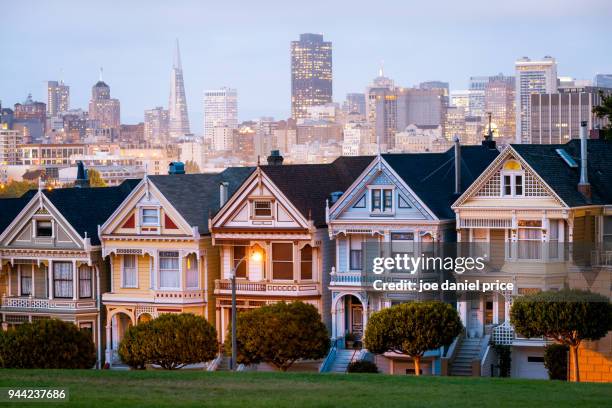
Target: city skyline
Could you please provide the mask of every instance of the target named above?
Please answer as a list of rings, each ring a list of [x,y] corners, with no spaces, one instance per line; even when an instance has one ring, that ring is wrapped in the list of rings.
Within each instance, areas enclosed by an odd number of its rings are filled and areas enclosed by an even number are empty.
[[[540,2],[529,9],[529,15],[521,16],[521,1],[490,11],[473,11],[480,2],[465,3],[463,8],[445,1],[439,10],[431,5],[405,5],[398,3],[388,6],[399,11],[385,16],[389,23],[373,32],[360,22],[371,17],[360,3],[350,10],[340,4],[330,6],[326,14],[313,18],[313,11],[305,11],[293,22],[283,22],[292,13],[288,7],[276,4],[279,25],[264,24],[257,30],[244,31],[262,13],[249,7],[235,8],[231,4],[198,6],[184,3],[168,9],[155,2],[125,5],[121,15],[112,14],[113,5],[101,5],[96,12],[101,20],[116,18],[118,27],[122,21],[141,14],[147,25],[135,24],[130,28],[93,27],[85,20],[75,22],[68,19],[79,15],[82,6],[74,3],[35,4],[27,1],[14,6],[16,12],[29,12],[30,24],[7,23],[2,28],[8,38],[20,38],[5,46],[5,62],[0,69],[0,97],[4,106],[10,107],[31,92],[34,99],[44,101],[47,81],[62,79],[71,89],[71,106],[85,109],[100,66],[104,67],[105,79],[122,105],[122,123],[142,122],[145,110],[167,105],[170,84],[168,78],[172,65],[171,55],[176,38],[180,39],[189,112],[193,133],[203,133],[201,105],[204,90],[226,86],[237,89],[240,94],[240,121],[269,115],[281,120],[290,116],[290,42],[304,32],[321,33],[333,44],[334,73],[333,80],[335,101],[341,103],[347,93],[362,92],[375,76],[380,63],[384,60],[386,75],[402,86],[412,86],[428,80],[449,81],[452,90],[467,89],[469,77],[478,75],[513,74],[515,61],[522,56],[540,58],[546,55],[555,56],[559,66],[559,75],[591,80],[596,73],[606,73],[612,66],[612,57],[603,52],[612,29],[601,23],[612,15],[612,7],[604,1],[591,1],[588,6],[575,10],[570,2]],[[421,20],[435,10],[439,25],[435,32]],[[529,28],[529,22],[547,14],[555,18],[550,23],[539,21],[539,28]],[[231,11],[233,24],[219,25],[215,18]],[[533,35],[550,36],[554,41],[526,42]],[[43,20],[49,13],[58,14],[52,27]],[[45,30],[44,37],[28,31],[31,25]],[[202,16],[208,23],[204,26],[194,24]],[[70,37],[71,31],[79,31],[79,38]],[[39,57],[45,58],[45,64],[37,63]],[[502,40],[506,47],[495,47]],[[480,37],[487,32],[486,41]],[[589,16],[587,20],[576,17]]]

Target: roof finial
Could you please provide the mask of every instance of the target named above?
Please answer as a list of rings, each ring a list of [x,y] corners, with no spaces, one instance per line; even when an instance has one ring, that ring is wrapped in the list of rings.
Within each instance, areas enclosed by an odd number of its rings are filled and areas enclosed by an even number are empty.
[[[257,167],[261,166],[260,165],[260,155],[258,155],[257,158]]]
[[[99,71],[99,81],[102,82],[103,82],[103,68],[104,67],[100,66]]]
[[[176,39],[176,45],[174,59],[174,68],[178,69],[182,69],[182,66],[180,54],[179,41],[177,37]]]

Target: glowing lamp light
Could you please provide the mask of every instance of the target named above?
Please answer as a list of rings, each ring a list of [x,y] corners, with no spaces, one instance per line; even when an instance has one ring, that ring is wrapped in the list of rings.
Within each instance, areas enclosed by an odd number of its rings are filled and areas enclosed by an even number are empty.
[[[251,254],[251,260],[255,262],[258,262],[262,260],[262,255],[261,251],[257,250],[253,250]]]

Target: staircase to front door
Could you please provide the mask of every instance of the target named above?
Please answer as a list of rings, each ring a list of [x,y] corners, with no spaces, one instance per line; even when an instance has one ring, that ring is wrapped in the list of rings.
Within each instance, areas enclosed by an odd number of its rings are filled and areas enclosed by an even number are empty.
[[[451,368],[451,375],[456,376],[472,376],[472,361],[479,358],[481,338],[464,338],[453,362]]]
[[[353,359],[357,351],[350,349],[338,349],[333,363],[329,371],[337,373],[346,373],[349,365]]]

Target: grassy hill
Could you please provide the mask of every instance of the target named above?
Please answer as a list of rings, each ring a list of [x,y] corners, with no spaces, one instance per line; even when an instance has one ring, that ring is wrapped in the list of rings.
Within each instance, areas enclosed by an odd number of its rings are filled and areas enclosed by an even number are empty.
[[[68,404],[15,402],[16,407],[34,406],[105,407],[240,407],[365,407],[369,408],[396,407],[536,407],[540,408],[549,407],[604,407],[612,401],[612,384],[570,383],[551,381],[482,378],[389,376],[378,374],[327,375],[292,373],[247,373],[184,371],[125,371],[61,370],[0,370],[0,388],[27,387],[55,387],[68,389],[70,400]]]

